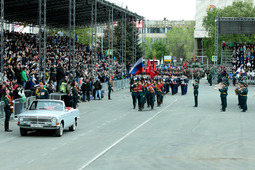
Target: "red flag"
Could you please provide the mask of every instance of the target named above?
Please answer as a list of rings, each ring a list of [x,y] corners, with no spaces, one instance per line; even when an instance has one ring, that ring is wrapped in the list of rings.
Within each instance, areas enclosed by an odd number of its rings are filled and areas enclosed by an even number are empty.
[[[149,75],[150,75],[151,65],[150,59],[148,59],[146,70],[146,74]]]
[[[193,57],[192,62],[195,62],[195,53],[193,53]]]
[[[155,60],[155,56],[153,59],[153,62],[151,66],[150,73],[151,78],[154,78],[157,74],[158,76],[158,72],[156,71]]]
[[[185,59],[184,67],[187,68],[187,61]]]

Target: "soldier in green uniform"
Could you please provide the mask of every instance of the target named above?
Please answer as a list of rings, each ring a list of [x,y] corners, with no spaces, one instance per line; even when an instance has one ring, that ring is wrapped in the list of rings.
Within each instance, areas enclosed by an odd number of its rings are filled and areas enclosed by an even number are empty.
[[[194,90],[194,95],[195,105],[192,107],[198,107],[198,95],[199,91],[198,93],[199,86],[198,79],[195,79],[195,83],[193,84]]]
[[[138,95],[137,93],[138,103],[139,111],[142,111],[143,107],[143,100],[142,100],[144,93],[144,88],[141,80],[139,80],[137,87]]]
[[[240,99],[241,109],[243,109],[242,112],[246,112],[247,110],[247,101],[248,87],[247,89],[248,85],[246,83],[242,82],[241,83],[241,88],[239,89]]]
[[[222,109],[220,110],[223,112],[225,112],[227,105],[227,98],[228,92],[227,94],[228,89],[227,82],[225,82],[222,84],[222,88],[219,89],[221,100]]]
[[[48,92],[48,91],[45,87],[44,89],[44,84],[45,83],[41,82],[40,81],[39,86],[36,90],[36,95],[37,99],[49,99]]]
[[[73,100],[73,108],[76,109],[78,100],[78,95],[77,84],[78,84],[75,80],[72,84],[72,88]]]
[[[9,89],[6,88],[6,94],[4,99],[5,105],[4,109],[5,113],[5,120],[4,124],[5,128],[5,132],[11,132],[13,131],[9,129],[9,122],[11,114],[11,98]]]
[[[147,101],[149,106],[151,106],[151,110],[155,109],[154,108],[155,95],[156,91],[155,92],[155,87],[151,81],[149,79],[148,81],[148,85],[147,89],[148,95],[148,101]]]
[[[133,102],[133,109],[137,108],[136,107],[137,99],[137,84],[136,80],[131,81],[134,83],[130,85],[132,86],[130,86],[132,94],[131,94]]]
[[[111,96],[111,92],[113,91],[113,85],[111,77],[108,82],[108,100],[112,100],[110,94]]]

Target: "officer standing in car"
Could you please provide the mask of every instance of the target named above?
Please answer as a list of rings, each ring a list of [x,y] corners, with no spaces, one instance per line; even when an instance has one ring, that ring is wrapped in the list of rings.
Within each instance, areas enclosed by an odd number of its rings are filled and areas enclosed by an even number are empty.
[[[44,83],[42,82],[40,82],[39,85],[38,89],[37,87],[35,94],[36,93],[37,100],[38,99],[49,99],[48,91],[45,87],[44,89]]]

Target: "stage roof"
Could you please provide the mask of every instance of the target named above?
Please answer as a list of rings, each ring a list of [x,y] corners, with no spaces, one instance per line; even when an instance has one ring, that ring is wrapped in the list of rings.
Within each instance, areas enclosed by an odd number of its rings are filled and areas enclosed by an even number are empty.
[[[216,17],[216,22],[218,22],[219,26],[219,34],[255,34],[255,18],[243,17],[238,18],[232,17],[218,17],[217,19]]]
[[[38,0],[6,0],[4,7],[5,8],[4,13],[4,17],[6,21],[11,22],[20,22],[25,23],[25,22],[29,24],[38,25],[38,18],[39,14],[38,9],[39,5],[38,4]],[[47,10],[46,14],[47,18],[47,26],[51,27],[60,28],[68,28],[69,24],[69,0],[47,0]],[[139,20],[143,20],[143,17],[126,9],[120,7],[115,4],[109,2],[104,0],[97,0],[98,4],[97,7],[97,24],[103,24],[109,22],[109,14],[108,9],[114,9],[114,14],[113,21],[122,20],[122,14],[126,12],[127,19],[131,19],[133,17]],[[91,25],[92,4],[96,0],[76,0],[76,26],[87,26]]]

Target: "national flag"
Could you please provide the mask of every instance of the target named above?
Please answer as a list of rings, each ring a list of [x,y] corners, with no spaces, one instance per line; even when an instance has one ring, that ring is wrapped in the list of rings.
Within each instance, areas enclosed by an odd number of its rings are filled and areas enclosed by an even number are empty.
[[[143,57],[141,57],[135,64],[132,68],[130,72],[130,74],[134,75],[139,74],[144,72],[143,59]]]
[[[241,75],[242,74],[240,73],[245,74],[245,72],[243,68],[243,65],[242,65],[237,69],[236,74],[237,74]]]
[[[151,63],[149,58],[148,60],[146,70],[146,74],[149,75],[150,75]]]

